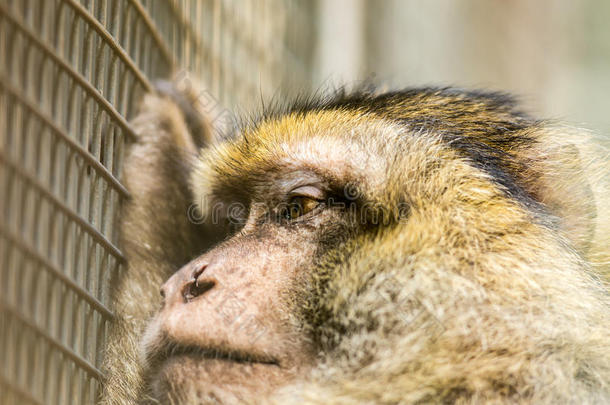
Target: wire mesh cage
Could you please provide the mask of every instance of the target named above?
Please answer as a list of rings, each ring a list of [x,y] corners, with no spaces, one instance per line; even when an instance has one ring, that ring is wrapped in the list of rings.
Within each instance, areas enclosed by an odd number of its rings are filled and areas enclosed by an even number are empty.
[[[119,206],[129,193],[121,183],[121,164],[126,141],[134,136],[129,122],[141,96],[151,89],[151,79],[172,75],[179,67],[188,69],[212,85],[211,91],[227,106],[251,106],[262,96],[288,96],[287,79],[298,89],[309,87],[312,11],[310,2],[285,0],[242,1],[154,0],[0,0],[0,241],[0,404],[44,404],[93,403],[98,399],[104,376],[100,369],[106,334],[113,317],[109,303],[109,280],[127,265],[118,242]]]

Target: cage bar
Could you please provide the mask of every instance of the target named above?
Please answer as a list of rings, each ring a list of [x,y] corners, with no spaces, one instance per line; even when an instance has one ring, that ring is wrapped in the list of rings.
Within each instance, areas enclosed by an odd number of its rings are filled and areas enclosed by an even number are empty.
[[[135,135],[129,123],[143,94],[151,90],[155,79],[170,77],[185,69],[196,75],[225,106],[251,110],[261,98],[286,98],[292,91],[309,88],[312,33],[312,4],[306,1],[290,0],[234,1],[230,0],[0,0],[0,241],[0,404],[84,404],[97,402],[104,377],[101,367],[107,331],[114,317],[111,302],[110,280],[125,269],[126,263],[119,240],[120,204],[129,194],[121,182],[121,167],[125,146]]]

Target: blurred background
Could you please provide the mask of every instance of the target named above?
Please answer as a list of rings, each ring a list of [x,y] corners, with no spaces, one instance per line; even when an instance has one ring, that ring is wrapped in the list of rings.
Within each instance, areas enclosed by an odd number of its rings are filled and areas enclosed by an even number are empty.
[[[318,3],[318,42],[314,78],[315,84],[336,80],[349,82],[374,75],[377,81],[395,87],[411,85],[434,84],[487,88],[512,92],[519,96],[529,110],[543,117],[565,120],[610,134],[610,2],[603,0],[461,0],[386,0],[380,1],[336,0]]]
[[[206,99],[216,111],[216,103],[241,112],[252,111],[272,97],[282,101],[300,92],[369,80],[392,87],[432,84],[505,90],[519,95],[527,108],[539,116],[564,120],[610,135],[610,2],[603,0],[385,0],[381,1],[347,0],[0,0],[0,404],[95,404],[105,377],[101,368],[107,331],[113,322],[112,298],[113,278],[126,268],[118,233],[121,202],[130,196],[120,180],[125,144],[135,136],[129,123],[143,94],[151,90],[153,81],[187,70],[207,85]]]

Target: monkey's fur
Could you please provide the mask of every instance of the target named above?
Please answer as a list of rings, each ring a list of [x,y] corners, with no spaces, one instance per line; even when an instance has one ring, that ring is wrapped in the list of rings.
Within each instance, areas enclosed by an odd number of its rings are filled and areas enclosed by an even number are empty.
[[[211,189],[240,188],[245,194],[264,173],[302,166],[321,173],[341,187],[353,187],[357,204],[367,204],[384,220],[364,223],[336,244],[329,239],[309,282],[293,295],[304,329],[319,353],[314,370],[259,402],[283,404],[296,403],[342,404],[357,403],[557,403],[610,404],[610,300],[607,281],[610,274],[610,212],[608,154],[587,132],[533,119],[520,111],[512,98],[501,94],[448,89],[422,88],[382,94],[358,92],[293,105],[242,128],[230,139],[212,146],[212,130],[203,113],[195,126],[192,117],[197,108],[194,92],[175,97],[159,94],[148,95],[134,124],[139,137],[126,156],[125,182],[133,198],[125,204],[122,221],[123,245],[130,265],[116,282],[114,310],[118,316],[107,347],[104,404],[134,404],[146,395],[138,346],[146,322],[159,305],[158,287],[177,269],[225,236],[216,228],[187,221],[189,206],[204,199]],[[184,99],[193,104],[185,110]]]

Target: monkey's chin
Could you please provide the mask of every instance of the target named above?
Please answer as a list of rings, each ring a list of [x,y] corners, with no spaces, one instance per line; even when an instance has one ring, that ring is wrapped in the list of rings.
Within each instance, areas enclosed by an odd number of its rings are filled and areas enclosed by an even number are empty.
[[[251,403],[268,396],[277,388],[291,381],[294,376],[294,371],[283,369],[276,364],[241,361],[235,361],[225,358],[214,359],[193,354],[183,354],[168,358],[160,366],[150,382],[151,393],[155,400],[163,404],[187,403],[191,404],[218,404]]]

